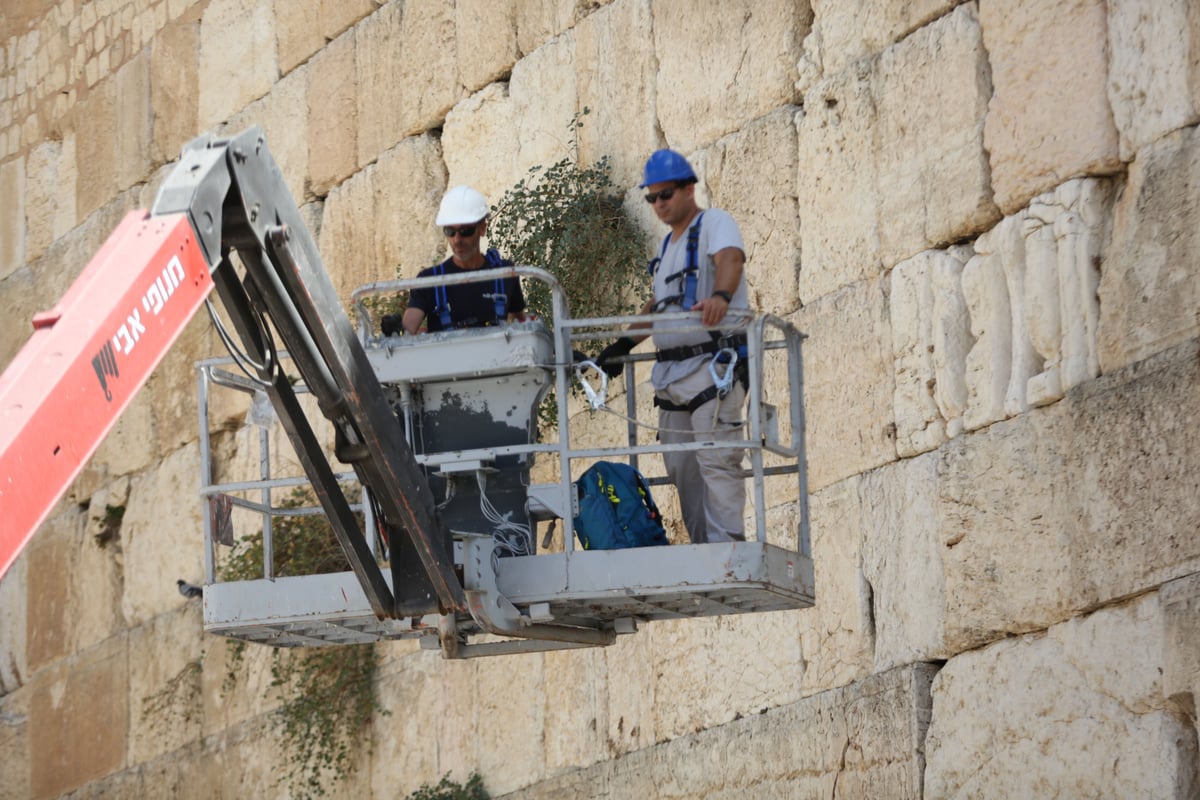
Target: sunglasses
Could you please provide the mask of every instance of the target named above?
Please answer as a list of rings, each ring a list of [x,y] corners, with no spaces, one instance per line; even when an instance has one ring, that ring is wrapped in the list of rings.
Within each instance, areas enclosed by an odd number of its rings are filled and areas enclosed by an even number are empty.
[[[478,229],[479,225],[472,225],[468,226],[458,226],[460,227],[448,226],[443,228],[443,232],[446,238],[452,238],[456,235],[463,238],[468,238],[474,236]]]
[[[677,191],[677,188],[674,187],[661,190],[657,192],[648,193],[644,197],[647,203],[653,205],[660,199],[669,201]]]

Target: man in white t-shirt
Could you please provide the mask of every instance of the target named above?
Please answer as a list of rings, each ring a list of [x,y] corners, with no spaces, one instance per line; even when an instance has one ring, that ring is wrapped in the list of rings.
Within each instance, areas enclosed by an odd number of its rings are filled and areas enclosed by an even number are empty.
[[[742,236],[734,219],[722,209],[700,209],[695,198],[697,176],[685,156],[667,148],[653,153],[645,163],[643,186],[658,218],[670,228],[654,268],[654,296],[642,312],[699,310],[704,326],[719,327],[729,308],[748,309]],[[730,441],[742,439],[745,384],[736,379],[720,392],[709,368],[719,351],[744,345],[744,338],[722,337],[720,331],[676,332],[685,323],[655,322],[652,335],[657,359],[651,375],[659,413],[660,439],[664,444],[703,440]],[[743,449],[713,449],[664,453],[666,471],[678,490],[684,522],[693,543],[744,540],[745,485],[742,473]],[[620,374],[621,366],[608,360],[627,354],[641,338],[623,337],[607,347],[596,360],[610,375]]]

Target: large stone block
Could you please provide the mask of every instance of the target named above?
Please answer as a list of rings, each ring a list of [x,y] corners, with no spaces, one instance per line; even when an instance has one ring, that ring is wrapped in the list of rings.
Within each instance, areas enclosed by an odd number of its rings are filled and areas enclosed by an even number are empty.
[[[541,698],[545,706],[545,731],[542,741],[545,762],[543,774],[553,774],[568,769],[605,760],[611,754],[606,738],[610,729],[608,717],[609,675],[606,670],[606,657],[601,649],[590,648],[585,650],[549,652],[544,657],[544,679]]]
[[[0,703],[0,715],[5,721],[0,727],[0,800],[26,800],[31,797],[29,717],[29,702],[33,694],[31,689],[27,688],[17,692],[5,692]]]
[[[513,698],[526,696],[546,683],[544,656],[535,653],[490,660],[480,665],[475,675],[475,725],[467,730],[474,749],[474,760],[461,763],[476,765],[480,773],[488,776],[490,791],[503,794],[526,784],[530,776],[546,774],[546,707],[543,703],[528,705],[519,713],[514,713]],[[494,746],[496,732],[503,731],[510,747]],[[463,736],[465,729],[445,730],[442,735]]]
[[[310,126],[311,122],[309,115],[299,112],[309,107],[309,80],[313,70],[306,68],[293,71],[275,84],[264,97],[251,103],[218,128],[221,135],[236,136],[252,126],[262,127],[273,159],[278,166],[289,193],[305,216],[307,209],[304,202],[312,197],[309,166],[312,162]],[[310,223],[310,233],[315,235],[316,231]]]
[[[711,150],[706,160],[706,185],[715,202],[733,215],[741,230],[746,252],[746,277],[750,293],[750,306],[760,311],[784,316],[799,306],[798,285],[800,266],[800,241],[795,179],[797,172],[797,148],[794,107],[786,107],[751,123],[742,130],[723,139]]]
[[[284,75],[306,61],[358,20],[374,12],[381,3],[377,0],[274,0],[275,7],[274,12],[278,44],[279,69]]]
[[[181,600],[175,582],[177,578],[202,575],[203,550],[199,501],[195,499],[199,469],[199,448],[193,443],[168,455],[154,468],[146,471],[131,480],[130,496],[121,527],[125,574],[121,608],[125,619],[134,624],[146,621],[165,610],[176,607]]]
[[[939,517],[938,474],[939,456],[931,453],[912,459],[905,459],[856,479],[864,526],[856,534],[862,538],[862,584],[868,595],[858,601],[868,603],[874,643],[874,671],[881,671],[908,664],[944,658],[947,654],[943,639],[947,618],[953,614],[954,606],[947,602],[947,583],[943,568],[945,543]],[[850,583],[851,575],[842,579]]]
[[[881,254],[885,267],[931,247],[941,247],[983,231],[1000,217],[991,197],[989,167],[983,145],[983,129],[992,90],[975,3],[967,3],[884,51],[873,69],[872,90],[876,105],[877,189]]]
[[[151,137],[152,132],[150,64],[149,51],[143,51],[108,78],[96,85],[84,100],[73,109],[71,119],[75,132],[78,175],[76,210],[80,219],[114,200],[117,194],[146,179],[150,171]]]
[[[469,91],[476,91],[508,74],[521,55],[518,46],[516,0],[461,0],[455,4],[455,36],[458,60],[457,66],[460,82]]]
[[[244,0],[215,0],[206,7],[201,21],[199,63],[198,107],[197,122],[202,129],[211,129],[254,100],[266,94],[279,76],[276,36],[276,20],[273,4]]]
[[[129,657],[128,687],[129,697],[129,760],[133,763],[144,763],[182,748],[202,737],[204,635],[202,631],[201,601],[179,598],[178,607],[130,631],[128,639]]]
[[[509,83],[492,83],[460,102],[447,114],[440,141],[447,173],[446,186],[469,185],[484,194],[491,204],[496,204],[507,190],[523,177],[518,171],[517,157],[520,146],[516,113],[509,91]]]
[[[74,554],[85,526],[85,512],[73,507],[65,508],[60,506],[53,511],[30,544],[25,556],[27,573],[25,595],[20,607],[25,615],[26,657],[27,669],[38,670],[69,653],[73,641],[72,610],[70,604],[72,582],[85,577],[74,571]]]
[[[800,329],[811,333],[805,344],[806,418],[810,491],[815,491],[846,477],[896,459],[895,426],[893,421],[894,371],[888,303],[883,279],[864,281],[808,305],[802,310]]]
[[[370,163],[404,138],[438,127],[451,107],[465,95],[458,75],[454,7],[444,4],[429,4],[418,7],[388,4],[355,28],[358,77],[358,164],[362,166]]]
[[[201,26],[198,20],[185,18],[166,25],[150,43],[151,103],[153,126],[151,157],[155,164],[177,160],[183,145],[201,133],[198,116],[198,104],[200,71]]]
[[[575,68],[579,107],[591,110],[578,133],[580,160],[587,165],[608,156],[615,186],[622,188],[640,183],[642,165],[646,157],[659,147],[658,129],[655,114],[654,80],[656,67],[653,42],[653,12],[649,0],[614,3],[589,15],[575,27]]]
[[[602,0],[596,3],[589,0],[514,0],[514,12],[517,25],[518,45],[520,53],[527,56],[531,54],[548,41],[558,36],[584,18],[590,9],[606,4],[612,0]]]
[[[592,766],[534,783],[506,796],[516,800],[559,800],[603,800],[620,797],[691,798],[814,797],[844,793],[852,797],[920,798],[921,794],[925,735],[930,713],[930,685],[936,670],[926,664],[872,676],[858,684],[752,715]]]
[[[1170,135],[1143,149],[1129,171],[1129,179],[1113,213],[1111,240],[1100,273],[1099,292],[1100,318],[1098,342],[1101,371],[1114,370],[1200,334],[1200,322],[1195,313],[1200,297],[1197,230],[1196,220],[1200,218],[1200,194],[1197,190],[1197,154],[1200,150],[1200,134],[1193,128]]]
[[[795,101],[796,64],[812,18],[802,4],[780,0],[756,3],[744,0],[722,4],[718,15],[697,14],[694,5],[684,0],[660,0],[653,5],[654,50],[658,58],[656,101],[659,124],[667,144],[684,152],[696,150],[741,127],[744,122]]]
[[[442,760],[437,732],[439,721],[446,713],[441,671],[448,664],[432,653],[427,652],[391,661],[378,677],[375,689],[381,706],[392,712],[386,716],[376,716],[372,722],[372,739],[375,748],[371,761],[370,779],[374,796],[406,796],[425,783],[434,784],[452,765]],[[470,736],[468,727],[459,732],[464,738]]]
[[[798,118],[798,199],[801,247],[800,300],[805,304],[846,285],[880,274],[880,224],[876,195],[877,156],[874,144],[876,113],[869,78],[869,65],[863,64],[818,84],[805,95],[803,116]]]
[[[805,660],[802,689],[806,696],[844,686],[869,674],[872,669],[876,630],[871,596],[863,563],[864,531],[867,525],[867,512],[860,494],[862,478],[852,477],[813,494],[810,499],[811,529],[816,601],[815,606],[798,612],[801,631],[801,645]]]
[[[1200,487],[1195,480],[1195,432],[1188,422],[1197,412],[1194,369],[1197,347],[1193,341],[1134,366],[1079,386],[1057,403],[954,440],[943,448],[938,480],[947,606],[945,638],[949,652],[958,652],[1001,636],[1045,628],[1088,608],[1145,591],[1200,569],[1200,545],[1182,532],[1195,530],[1200,521],[1192,498]]]
[[[28,654],[28,624],[27,599],[29,591],[28,572],[29,556],[22,555],[16,558],[0,582],[0,698],[6,698],[25,684],[30,674]]]
[[[0,164],[0,192],[7,198],[5,210],[0,217],[0,279],[6,278],[22,267],[26,260],[26,252],[25,194],[26,188],[25,159],[17,158]]]
[[[1163,0],[1151,7],[1135,0],[1110,0],[1107,4],[1107,21],[1109,56],[1108,97],[1120,138],[1120,157],[1131,162],[1142,147],[1179,128],[1194,125],[1200,120],[1200,63],[1192,55],[1200,40],[1200,15],[1188,0]]]
[[[876,0],[813,0],[812,5],[814,18],[811,37],[819,39],[820,64],[815,65],[826,75],[836,74],[852,62],[867,56],[875,55],[912,32],[952,10],[958,0],[920,0],[904,3],[893,3]]]
[[[796,611],[671,621],[654,622],[650,632],[653,637],[657,679],[654,691],[656,741],[663,741],[728,723],[741,715],[749,715],[796,701],[804,668]]]
[[[33,684],[29,710],[29,763],[31,794],[35,797],[57,796],[120,769],[126,760],[128,730],[128,693],[126,687],[128,656],[125,637],[117,636],[88,651],[76,664],[39,671]]]
[[[74,167],[73,148],[66,154],[63,142],[42,142],[32,149],[24,161],[25,170],[24,215],[25,220],[24,259],[33,263],[46,252],[54,239],[66,233],[74,223]],[[23,209],[19,193],[15,211]],[[14,244],[19,247],[22,239],[18,235]],[[23,161],[17,160],[13,165],[21,165]]]
[[[1200,506],[1194,501],[1200,491],[1200,431],[1194,423],[1200,416],[1200,381],[1195,366],[1200,355],[1200,342],[1194,339],[1136,365],[1085,384],[1064,398],[1061,423],[1070,420],[1068,441],[1072,443],[1067,472],[1058,484],[1078,493],[1072,536],[1072,571],[1080,604],[1086,608],[1145,591],[1167,581],[1200,571]]]
[[[1191,717],[1194,725],[1197,698],[1200,693],[1200,624],[1200,572],[1166,584],[1158,591],[1164,624],[1163,693],[1172,706]]]
[[[433,222],[445,186],[440,144],[431,135],[408,138],[330,193],[324,206],[320,228],[319,245],[328,271],[340,296],[347,302],[354,288],[373,281],[415,276],[419,269],[429,266],[440,258],[446,242]]]
[[[984,130],[984,144],[989,154],[996,203],[1004,213],[1012,213],[1034,196],[1073,176],[1110,173],[1120,168],[1117,132],[1107,97],[1107,47],[1105,3],[1101,0],[1073,0],[1049,5],[1033,0],[1001,0],[982,4],[980,15],[984,41],[991,65],[993,90]]]
[[[349,32],[340,36],[320,51],[312,60],[309,70],[308,119],[309,189],[315,196],[322,197],[356,171],[358,165],[357,74],[354,32]]]
[[[927,740],[924,797],[1041,797],[1128,796],[1184,799],[1195,795],[1197,762],[1195,729],[1168,708],[1162,693],[1163,624],[1156,594],[1052,627],[1048,631],[1005,641],[951,658],[935,679],[932,690],[933,712]]]
[[[571,154],[571,125],[579,108],[576,71],[576,39],[572,31],[542,46],[519,61],[514,67],[509,84],[509,89],[519,146],[516,169],[520,178],[530,168],[537,165],[547,167]]]

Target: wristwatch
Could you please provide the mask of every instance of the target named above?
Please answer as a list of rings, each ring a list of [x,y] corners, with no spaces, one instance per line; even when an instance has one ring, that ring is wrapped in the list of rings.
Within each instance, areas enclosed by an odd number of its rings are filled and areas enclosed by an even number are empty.
[[[732,295],[730,292],[721,290],[716,290],[712,292],[712,297],[720,297],[725,300],[726,304],[730,304],[732,300]]]

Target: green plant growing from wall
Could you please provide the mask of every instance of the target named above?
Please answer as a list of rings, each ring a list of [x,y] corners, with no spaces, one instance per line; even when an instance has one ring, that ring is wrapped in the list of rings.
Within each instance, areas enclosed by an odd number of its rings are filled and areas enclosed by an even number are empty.
[[[548,167],[535,166],[493,206],[488,243],[516,263],[540,266],[556,277],[563,285],[573,317],[611,316],[637,310],[649,284],[646,263],[645,235],[623,205],[622,194],[612,181],[609,158],[605,156],[589,167],[579,164],[577,132],[590,110],[586,108],[574,116],[570,124],[570,155]],[[530,311],[546,318],[551,318],[550,292],[544,284],[531,280],[525,288]]]
[[[590,109],[585,108],[570,121],[570,155],[548,167],[535,166],[494,205],[488,243],[516,263],[542,267],[556,277],[564,289],[572,318],[626,315],[638,311],[649,288],[645,235],[622,202],[622,194],[612,181],[609,157],[605,156],[589,166],[579,164],[577,133]],[[551,292],[543,282],[527,281],[524,286],[530,312],[552,321]],[[556,407],[551,396],[539,412],[543,424],[554,424]]]
[[[450,780],[449,774],[443,776],[439,782],[435,785],[424,784],[413,792],[406,796],[405,800],[490,800],[490,796],[484,788],[481,777],[476,772],[463,784]]]
[[[374,683],[379,660],[373,644],[271,650],[272,686],[280,692],[281,702],[274,721],[281,736],[287,767],[284,775],[295,797],[324,796],[327,779],[339,779],[356,769],[356,757],[370,738],[364,734],[374,715],[388,713],[379,705]],[[273,525],[274,574],[278,576],[322,574],[347,570],[348,564],[324,515],[278,516]],[[256,535],[242,538],[221,570],[222,580],[250,580],[263,577],[263,537]],[[238,684],[247,643],[238,641],[229,648],[225,685],[227,691]],[[279,507],[294,510],[317,505],[309,490],[297,488]]]

